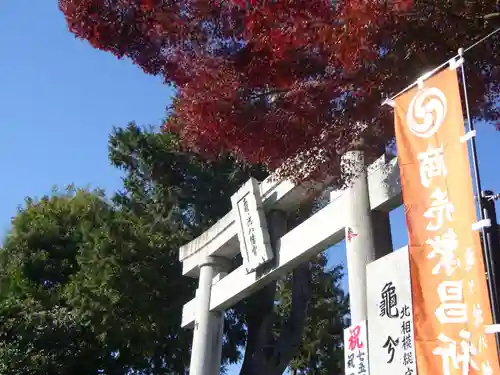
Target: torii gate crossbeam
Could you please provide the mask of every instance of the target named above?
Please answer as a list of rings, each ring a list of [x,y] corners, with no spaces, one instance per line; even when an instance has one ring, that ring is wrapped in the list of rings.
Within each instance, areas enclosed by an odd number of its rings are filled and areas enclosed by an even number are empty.
[[[247,274],[244,266],[240,267],[221,279],[217,277],[213,280],[210,304],[210,311],[220,311],[228,308],[265,285],[269,281],[276,279],[289,272],[300,263],[310,258],[330,245],[340,242],[344,238],[345,220],[339,213],[345,212],[347,202],[346,191],[332,191],[330,203],[303,223],[281,237],[277,242],[276,255],[273,266],[264,273],[255,271]],[[399,170],[396,157],[388,162],[384,158],[377,162],[368,172],[369,199],[372,211],[388,212],[401,205],[401,189],[399,177]],[[213,251],[206,255],[213,255],[218,246],[226,246],[224,252],[233,251],[235,255],[239,250],[236,235],[236,229],[230,227],[235,224],[229,213],[222,220],[213,227],[221,230],[212,232],[217,234],[204,243],[204,247]],[[196,303],[194,298],[186,304],[183,309],[182,326],[187,327],[192,326],[195,316]],[[227,247],[236,240],[236,248]],[[325,221],[330,224],[324,226]],[[192,273],[192,268],[187,271]]]

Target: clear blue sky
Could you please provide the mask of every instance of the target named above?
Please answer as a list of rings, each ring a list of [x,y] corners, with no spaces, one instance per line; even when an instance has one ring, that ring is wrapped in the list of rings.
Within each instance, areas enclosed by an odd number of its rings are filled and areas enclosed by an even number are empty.
[[[120,185],[119,173],[109,166],[107,155],[108,136],[113,126],[122,126],[133,120],[140,124],[159,124],[163,116],[171,93],[159,78],[148,76],[128,61],[120,61],[111,55],[94,49],[84,42],[77,40],[67,30],[64,18],[57,8],[57,0],[25,2],[19,1],[2,1],[0,5],[0,44],[2,48],[0,63],[0,157],[2,165],[2,185],[0,201],[0,228],[2,232],[7,228],[17,205],[22,203],[25,196],[39,196],[49,192],[54,184],[62,186],[73,183],[80,187],[88,184],[112,190]]]
[[[8,229],[11,217],[26,196],[40,196],[49,192],[54,184],[62,187],[72,183],[78,186],[101,187],[111,192],[121,186],[119,173],[109,166],[107,155],[108,136],[113,126],[122,126],[133,120],[140,124],[159,125],[172,92],[157,78],[148,76],[127,61],[121,61],[106,53],[95,50],[86,43],[76,40],[67,30],[64,20],[57,7],[57,1],[2,1],[0,5],[0,44],[2,48],[0,67],[0,155],[2,170],[0,204],[0,236]],[[500,191],[500,175],[497,164],[500,135],[492,126],[480,124],[478,131],[478,142],[484,188]],[[407,239],[402,210],[398,209],[391,215],[395,248],[405,246]],[[345,264],[345,248],[341,244],[330,251],[330,264]],[[236,367],[229,370],[231,375],[238,373]]]

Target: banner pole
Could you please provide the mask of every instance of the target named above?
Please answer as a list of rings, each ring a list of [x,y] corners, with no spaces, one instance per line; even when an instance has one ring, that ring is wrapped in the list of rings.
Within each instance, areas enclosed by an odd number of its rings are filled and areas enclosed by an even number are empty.
[[[498,301],[499,297],[500,275],[497,271],[500,266],[500,242],[498,230],[498,226],[495,203],[495,199],[491,198],[495,195],[492,191],[487,190],[482,193],[484,212],[485,210],[485,216],[490,220],[491,224],[487,231],[487,239],[489,244],[493,274],[492,276],[495,288],[495,293]],[[496,307],[500,309],[500,305]],[[496,312],[500,314],[500,311]]]
[[[491,248],[490,248],[487,236],[484,224],[481,228],[482,240],[485,263],[492,315],[494,325],[498,323],[498,297],[494,280],[494,274],[492,262]],[[474,177],[481,221],[487,219],[484,205],[478,161],[476,142],[475,135],[470,139],[471,143],[472,162],[474,173]],[[473,133],[475,129],[473,121],[470,112],[468,97],[466,76],[465,71],[465,60],[461,67],[462,83],[464,95],[464,99],[469,132]],[[495,333],[498,354],[500,358],[500,337],[499,333]],[[463,59],[464,49],[460,48],[458,51],[458,56]]]

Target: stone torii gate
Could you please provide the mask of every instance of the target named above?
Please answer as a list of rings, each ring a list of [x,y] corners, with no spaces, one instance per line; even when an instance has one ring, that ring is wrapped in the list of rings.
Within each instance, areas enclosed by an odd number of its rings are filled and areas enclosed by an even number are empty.
[[[330,203],[288,233],[286,229],[285,213],[291,211],[307,198],[309,186],[295,185],[289,181],[276,181],[271,177],[258,184],[255,180],[251,179],[232,197],[233,209],[199,237],[180,248],[180,260],[183,264],[183,275],[200,278],[195,298],[184,305],[181,326],[194,329],[190,369],[190,375],[215,375],[220,373],[224,311],[270,282],[280,278],[311,257],[346,238],[348,279],[350,294],[351,319],[354,324],[366,319],[366,265],[392,251],[389,212],[402,204],[401,189],[397,159],[383,155],[370,166],[365,167],[363,152],[353,151],[346,154],[343,159],[358,171],[349,188],[330,192]],[[247,238],[242,231],[241,210],[237,203],[248,196],[251,208],[255,212],[254,220],[258,225],[256,232],[261,233],[260,241],[264,250],[257,259],[250,260],[249,255],[244,254],[243,249],[248,247]],[[245,261],[243,265],[228,274],[229,261],[241,251]]]

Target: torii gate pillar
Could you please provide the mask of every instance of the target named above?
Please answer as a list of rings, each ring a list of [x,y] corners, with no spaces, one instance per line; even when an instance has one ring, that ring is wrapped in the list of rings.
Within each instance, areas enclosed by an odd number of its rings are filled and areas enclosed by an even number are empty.
[[[223,319],[223,312],[217,311],[210,311],[210,302],[213,280],[218,272],[221,278],[226,275],[228,261],[223,258],[212,256],[207,256],[199,265],[200,269],[199,286],[196,293],[196,301],[197,305],[192,347],[190,366],[190,374],[195,375],[220,374],[220,361],[222,341]]]
[[[373,223],[370,203],[366,164],[363,151],[349,151],[343,157],[343,165],[350,173],[352,179],[350,189],[346,190],[348,201],[349,203],[346,208],[346,237],[347,266],[350,302],[350,311],[352,324],[356,324],[366,319],[367,315],[366,288],[366,266],[376,258]]]
[[[214,282],[216,272],[221,278],[227,275],[229,261],[224,258],[210,256],[205,258],[199,265],[200,269],[199,286],[196,293],[196,300],[197,306],[194,330],[190,367],[190,374],[195,375],[219,375],[220,371],[224,317],[224,311],[210,311],[211,290]],[[276,250],[276,243],[286,232],[287,226],[286,213],[279,210],[271,210],[268,215],[270,238],[272,247]]]

